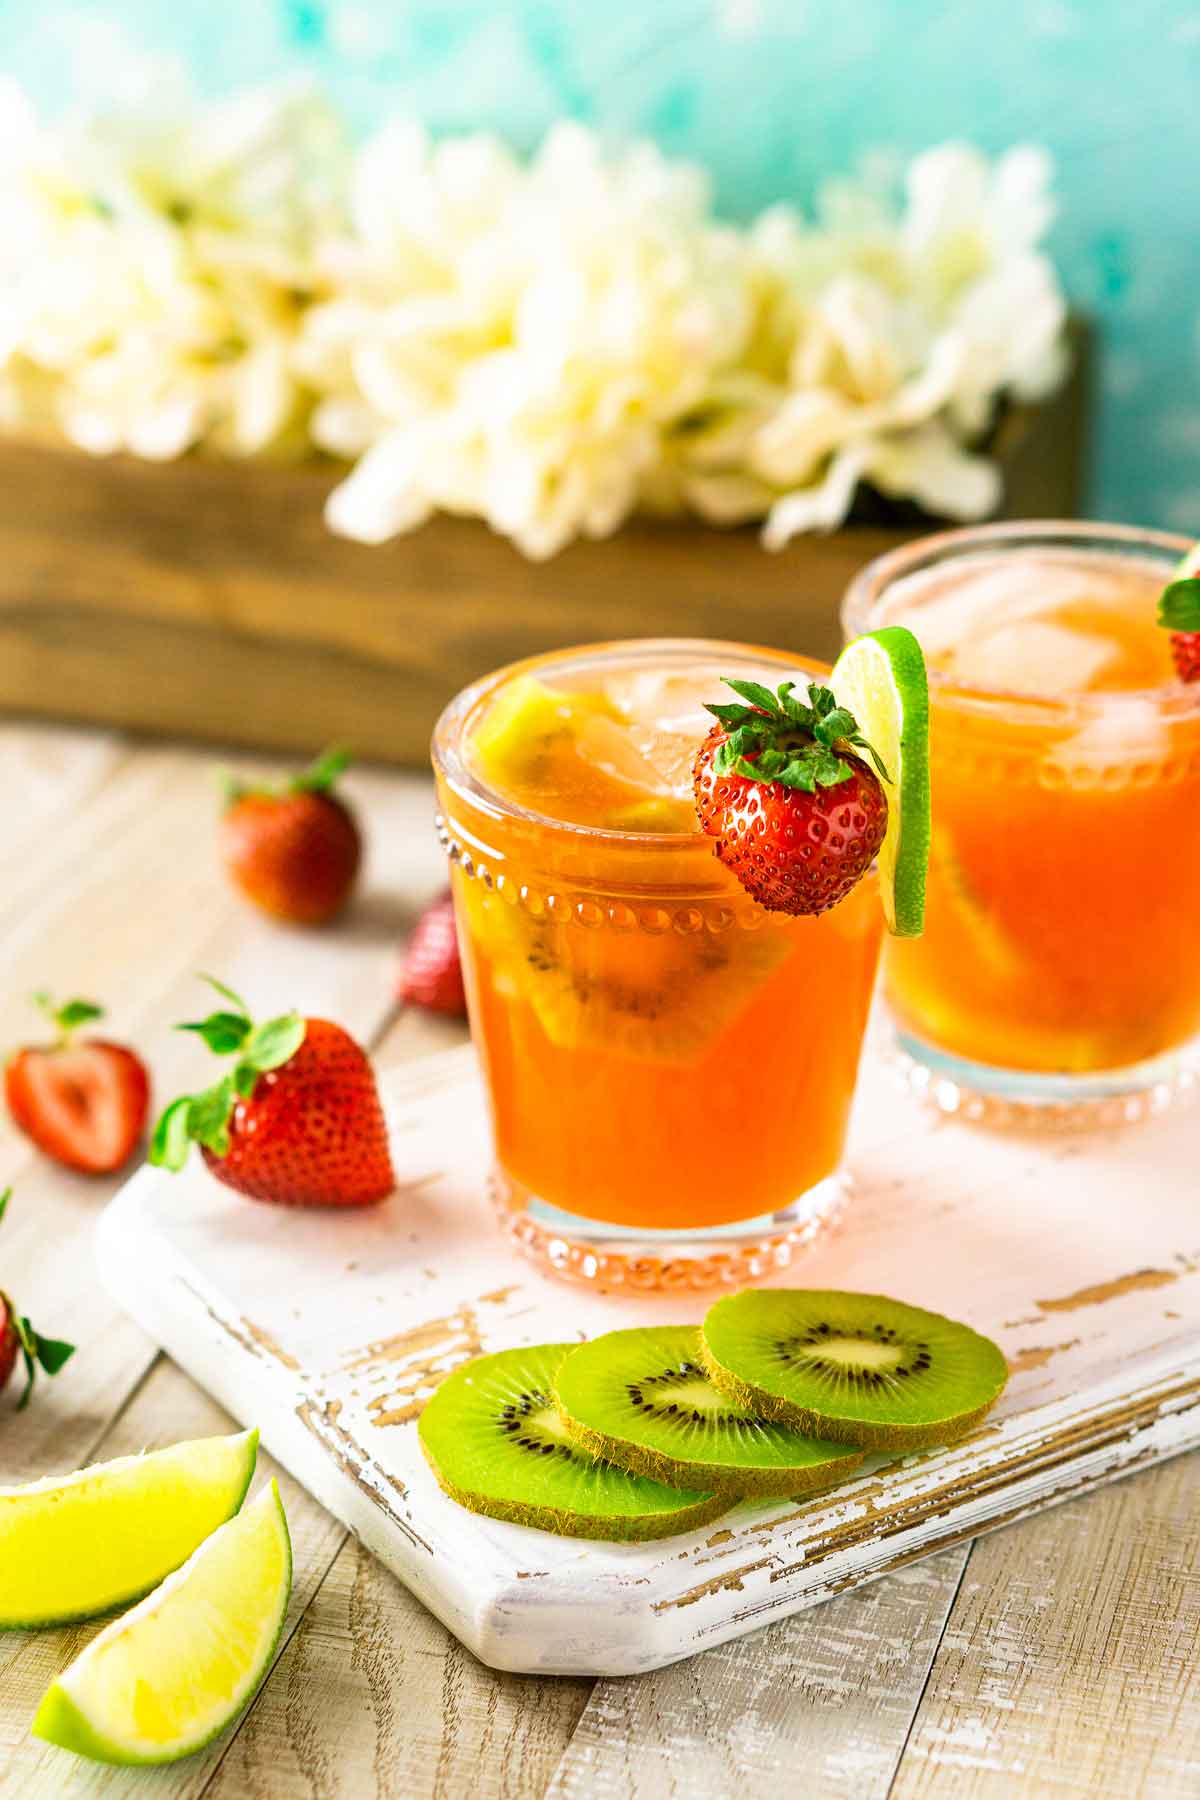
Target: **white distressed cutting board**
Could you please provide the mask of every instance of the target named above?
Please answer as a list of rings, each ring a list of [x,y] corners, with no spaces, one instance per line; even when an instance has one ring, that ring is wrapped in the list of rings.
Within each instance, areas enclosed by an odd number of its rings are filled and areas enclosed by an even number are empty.
[[[1122,1132],[1050,1139],[988,1133],[919,1111],[870,1058],[861,1085],[849,1156],[859,1186],[842,1233],[823,1242],[785,1280],[882,1292],[961,1316],[1002,1343],[1014,1374],[996,1413],[962,1444],[868,1470],[824,1498],[741,1507],[699,1532],[640,1547],[584,1543],[472,1516],[442,1495],[420,1454],[414,1420],[440,1378],[469,1356],[522,1343],[588,1336],[621,1325],[701,1318],[704,1298],[605,1296],[547,1280],[511,1253],[483,1198],[488,1136],[472,1053],[460,1050],[384,1076],[400,1190],[385,1206],[360,1213],[302,1214],[247,1202],[210,1179],[197,1159],[177,1178],[143,1168],[111,1203],[97,1231],[102,1278],[135,1318],[242,1421],[260,1425],[265,1445],[487,1664],[542,1673],[624,1674],[648,1670],[735,1636],[958,1540],[1200,1443],[1200,1114],[1188,1108]]]

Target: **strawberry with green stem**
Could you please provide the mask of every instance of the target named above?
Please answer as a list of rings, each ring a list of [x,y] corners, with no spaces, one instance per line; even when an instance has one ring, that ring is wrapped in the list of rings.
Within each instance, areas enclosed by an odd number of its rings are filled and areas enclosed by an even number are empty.
[[[50,1376],[57,1374],[74,1352],[75,1346],[67,1342],[45,1337],[34,1328],[28,1316],[20,1314],[7,1294],[0,1289],[0,1392],[6,1387],[19,1359],[23,1360],[25,1371],[25,1385],[16,1409],[21,1410],[29,1403],[38,1369]],[[12,1190],[6,1188],[0,1195],[0,1221],[4,1215]]]
[[[812,682],[803,701],[791,681],[782,682],[774,693],[758,681],[728,680],[740,702],[708,705],[717,722],[701,745],[694,766],[695,797],[701,828],[716,841],[716,854],[750,894],[766,908],[796,915],[821,913],[841,901],[869,869],[887,832],[888,804],[883,785],[888,772],[851,712],[838,704],[831,689]]]
[[[224,777],[225,808],[219,824],[219,850],[229,875],[244,897],[272,918],[305,925],[323,924],[344,907],[358,874],[362,852],[361,834],[352,812],[333,787],[351,760],[344,749],[328,749],[307,769],[280,788],[249,785]]]
[[[1185,556],[1176,579],[1168,584],[1160,598],[1158,610],[1158,623],[1171,632],[1171,647],[1176,670],[1181,680],[1190,683],[1200,680],[1200,581],[1193,566],[1200,562],[1200,547]]]
[[[292,1012],[255,1025],[241,996],[212,977],[204,977],[227,1004],[220,1010],[178,1028],[198,1035],[216,1055],[234,1059],[227,1073],[209,1089],[175,1100],[160,1117],[152,1141],[150,1163],[176,1171],[184,1166],[195,1142],[211,1172],[224,1184],[255,1199],[284,1205],[342,1207],[368,1204],[383,1199],[395,1187],[385,1121],[370,1063],[355,1039],[333,1022]]]

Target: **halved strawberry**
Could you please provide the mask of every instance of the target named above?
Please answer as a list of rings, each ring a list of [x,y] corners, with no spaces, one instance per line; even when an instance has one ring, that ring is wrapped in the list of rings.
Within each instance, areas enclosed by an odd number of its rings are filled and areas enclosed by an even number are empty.
[[[354,884],[361,860],[362,844],[358,826],[348,807],[333,791],[333,783],[350,762],[345,750],[327,750],[305,771],[280,790],[248,787],[231,781],[226,783],[226,806],[219,824],[219,849],[230,876],[245,897],[271,917],[300,924],[322,924],[342,909]]]
[[[255,1027],[244,1002],[232,990],[206,977],[230,1005],[207,1018],[178,1027],[198,1034],[216,1054],[237,1057],[230,1073],[208,1091],[174,1101],[157,1121],[149,1161],[176,1171],[185,1165],[193,1141],[200,1145],[206,1165],[221,1182],[255,1199],[286,1205],[343,1207],[368,1204],[383,1199],[395,1186],[384,1116],[371,1066],[362,1048],[337,1023],[290,1013]]]
[[[42,1369],[48,1376],[56,1374],[74,1352],[75,1346],[65,1341],[47,1338],[36,1331],[28,1318],[19,1314],[8,1295],[0,1290],[0,1392],[7,1386],[19,1357],[24,1360],[26,1376],[25,1387],[17,1409],[24,1409],[30,1399],[37,1370]],[[5,1189],[0,1195],[0,1220],[11,1196],[11,1189]]]
[[[132,1049],[110,1040],[90,1037],[78,1041],[75,1034],[82,1025],[103,1017],[103,1010],[91,1001],[75,1000],[57,1008],[46,993],[34,994],[34,1001],[57,1027],[57,1040],[52,1045],[25,1047],[14,1053],[5,1067],[5,1095],[12,1119],[41,1150],[67,1166],[91,1174],[115,1172],[128,1161],[141,1138],[149,1109],[150,1089],[146,1067]]]
[[[870,868],[886,832],[888,807],[880,777],[855,751],[861,749],[883,768],[849,712],[837,706],[832,691],[811,683],[808,704],[796,699],[792,681],[782,683],[775,694],[758,682],[728,681],[743,703],[707,706],[718,720],[698,751],[693,772],[695,797],[701,828],[716,840],[716,854],[753,898],[766,908],[797,915],[821,913],[841,901]]]

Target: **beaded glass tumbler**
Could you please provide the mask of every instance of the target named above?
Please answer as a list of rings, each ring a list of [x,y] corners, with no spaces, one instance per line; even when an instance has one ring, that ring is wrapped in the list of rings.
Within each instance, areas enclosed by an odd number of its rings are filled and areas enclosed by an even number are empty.
[[[684,675],[697,670],[802,681],[823,671],[797,658],[714,642],[646,640],[560,652],[502,670],[459,695],[442,716],[433,738],[442,834],[449,855],[473,1033],[489,1101],[495,1146],[494,1203],[504,1229],[542,1268],[576,1281],[648,1290],[742,1284],[785,1267],[842,1210],[847,1184],[840,1165],[881,938],[881,911],[872,877],[827,915],[798,919],[762,911],[723,868],[702,833],[614,831],[567,823],[501,799],[473,773],[464,746],[497,691],[516,676],[532,672],[545,684],[596,690],[622,674]]]
[[[1200,1003],[1200,689],[1172,678],[1167,638],[1155,625],[1157,597],[1188,545],[1182,537],[1102,524],[1035,522],[945,532],[890,553],[864,568],[847,595],[842,620],[847,639],[884,624],[903,621],[923,640],[930,665],[930,738],[933,827],[924,936],[890,943],[884,958],[884,988],[897,1027],[900,1068],[913,1089],[943,1110],[991,1123],[1056,1129],[1132,1121],[1160,1111],[1196,1082]],[[1074,692],[1063,656],[1092,671]],[[971,679],[957,644],[971,643]],[[1136,685],[1141,668],[1151,671],[1155,686]]]

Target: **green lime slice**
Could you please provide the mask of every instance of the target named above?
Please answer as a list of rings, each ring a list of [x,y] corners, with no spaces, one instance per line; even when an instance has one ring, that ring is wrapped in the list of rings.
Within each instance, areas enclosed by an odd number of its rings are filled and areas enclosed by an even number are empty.
[[[184,1442],[143,1456],[131,1456],[20,1486],[0,1488],[0,1629],[49,1625],[94,1616],[139,1599],[182,1563],[218,1527],[238,1511],[253,1475],[259,1434],[253,1431]]]
[[[279,1641],[291,1591],[292,1561],[289,1533],[276,1482],[272,1481],[241,1513],[214,1532],[185,1564],[129,1613],[108,1625],[46,1691],[31,1728],[36,1737],[94,1760],[119,1764],[171,1763],[200,1749],[226,1728],[245,1708],[265,1678]]]
[[[855,639],[841,654],[833,668],[829,683],[839,704],[853,712],[861,732],[882,759],[888,774],[889,823],[878,857],[881,896],[889,931],[900,937],[920,936],[924,921],[926,878],[930,844],[929,721],[928,687],[924,658],[915,636],[903,626],[888,626]]]

